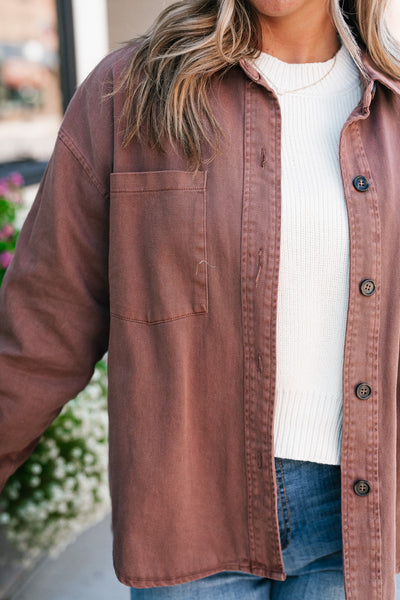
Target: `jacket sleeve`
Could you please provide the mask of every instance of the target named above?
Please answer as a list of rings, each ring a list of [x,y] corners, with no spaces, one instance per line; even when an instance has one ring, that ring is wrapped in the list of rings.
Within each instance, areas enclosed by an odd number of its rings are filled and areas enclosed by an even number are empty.
[[[8,478],[31,454],[44,431],[60,412],[64,404],[85,387],[93,372],[95,364],[107,350],[109,325],[108,270],[108,222],[109,212],[108,189],[109,174],[112,168],[112,101],[102,102],[102,82],[107,78],[102,65],[77,92],[68,109],[51,158],[34,203],[21,231],[14,256],[0,289],[0,492]]]

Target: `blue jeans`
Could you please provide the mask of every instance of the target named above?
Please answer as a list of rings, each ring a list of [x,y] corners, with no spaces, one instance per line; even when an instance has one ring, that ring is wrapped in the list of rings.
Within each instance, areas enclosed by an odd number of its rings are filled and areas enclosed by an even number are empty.
[[[142,589],[131,588],[131,600],[269,600],[345,600],[342,559],[341,518],[341,486],[339,466],[276,458],[275,462],[277,486],[279,524],[283,558],[287,579],[283,582],[273,580],[239,571],[225,571],[197,580],[171,586]]]

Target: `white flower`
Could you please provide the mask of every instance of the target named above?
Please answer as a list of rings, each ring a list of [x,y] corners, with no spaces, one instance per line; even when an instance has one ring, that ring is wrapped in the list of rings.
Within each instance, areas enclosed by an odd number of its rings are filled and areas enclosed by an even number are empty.
[[[38,487],[41,483],[41,478],[35,475],[30,478],[29,483],[30,487]]]
[[[58,506],[58,511],[61,513],[67,513],[68,511],[68,507],[66,502],[64,501],[65,502],[60,502],[60,504]]]
[[[99,395],[101,392],[97,386],[89,386],[86,391],[86,392],[88,396],[91,400],[95,400],[99,398]]]
[[[56,443],[54,439],[50,437],[44,441],[45,446],[50,450],[56,447]]]
[[[56,501],[61,500],[63,497],[63,492],[62,488],[59,485],[53,484],[50,487],[50,492],[53,500]]]
[[[71,454],[73,458],[75,458],[79,459],[82,455],[82,449],[80,447],[76,447],[72,449]]]
[[[0,513],[0,523],[1,525],[5,525],[9,523],[10,521],[10,516],[8,513],[4,512]]]
[[[59,450],[57,446],[55,446],[51,448],[48,453],[48,457],[54,460],[59,456]]]
[[[93,455],[92,454],[86,453],[83,458],[83,460],[86,465],[90,465],[94,463],[95,461],[95,459]]]
[[[36,506],[33,502],[29,501],[28,501],[19,508],[19,513],[24,519],[28,520],[28,519],[33,517],[34,519],[36,512]]]
[[[86,446],[88,449],[93,451],[97,449],[98,444],[96,440],[93,438],[89,438],[87,441]]]
[[[10,488],[8,491],[8,497],[13,500],[14,500],[18,499],[19,495],[19,491],[18,490],[14,488]]]
[[[66,473],[65,469],[61,468],[56,468],[55,470],[54,468],[53,474],[55,478],[61,480],[65,478]]]
[[[65,480],[64,485],[65,489],[68,490],[73,490],[75,486],[75,478],[73,477],[68,476]]]
[[[33,463],[30,468],[32,474],[38,475],[42,473],[43,469],[42,465],[38,463]]]
[[[56,555],[83,530],[104,516],[110,507],[108,480],[108,438],[107,389],[107,378],[102,369],[96,369],[92,380],[84,391],[62,408],[60,420],[43,435],[38,447],[40,454],[33,454],[31,465],[28,458],[27,470],[30,474],[28,481],[33,488],[30,494],[17,478],[7,485],[1,501],[0,524],[4,524],[8,539],[22,552],[24,562],[29,563],[44,550]],[[63,444],[71,442],[77,444],[64,456],[62,452]]]

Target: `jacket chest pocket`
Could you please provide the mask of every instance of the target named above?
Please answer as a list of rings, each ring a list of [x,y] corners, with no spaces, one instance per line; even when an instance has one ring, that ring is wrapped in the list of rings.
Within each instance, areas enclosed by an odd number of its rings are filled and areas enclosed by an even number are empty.
[[[111,311],[115,316],[129,320],[151,324],[182,318],[191,315],[207,313],[208,307],[206,237],[206,172],[160,171],[161,172],[115,173],[111,174],[110,229],[110,261],[109,266]]]

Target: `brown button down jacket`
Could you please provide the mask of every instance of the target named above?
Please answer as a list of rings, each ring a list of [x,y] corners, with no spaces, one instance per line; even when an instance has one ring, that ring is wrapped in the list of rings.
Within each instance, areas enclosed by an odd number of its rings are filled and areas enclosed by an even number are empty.
[[[273,446],[276,322],[280,234],[280,113],[278,100],[250,65],[243,63],[212,83],[210,100],[225,134],[219,155],[196,174],[171,146],[163,155],[137,142],[122,150],[119,117],[124,93],[105,99],[133,50],[123,49],[106,58],[77,92],[67,111],[53,154],[1,290],[0,321],[0,485],[28,457],[45,428],[88,381],[96,361],[109,350],[110,482],[113,505],[114,560],[117,577],[128,586],[145,587],[176,584],[224,570],[241,570],[280,580],[285,579],[280,547],[275,490]],[[399,434],[400,246],[400,84],[381,74],[365,55],[364,97],[344,126],[340,146],[340,161],[348,214],[350,242],[350,287],[343,374],[342,509],[344,570],[348,600],[394,600],[394,572],[400,570]],[[369,495],[358,496],[353,485],[361,479],[370,483]],[[366,297],[359,286],[365,279],[374,280],[376,292]],[[352,182],[358,175],[368,178],[369,189],[360,192]],[[367,382],[373,393],[360,399],[355,387]]]

